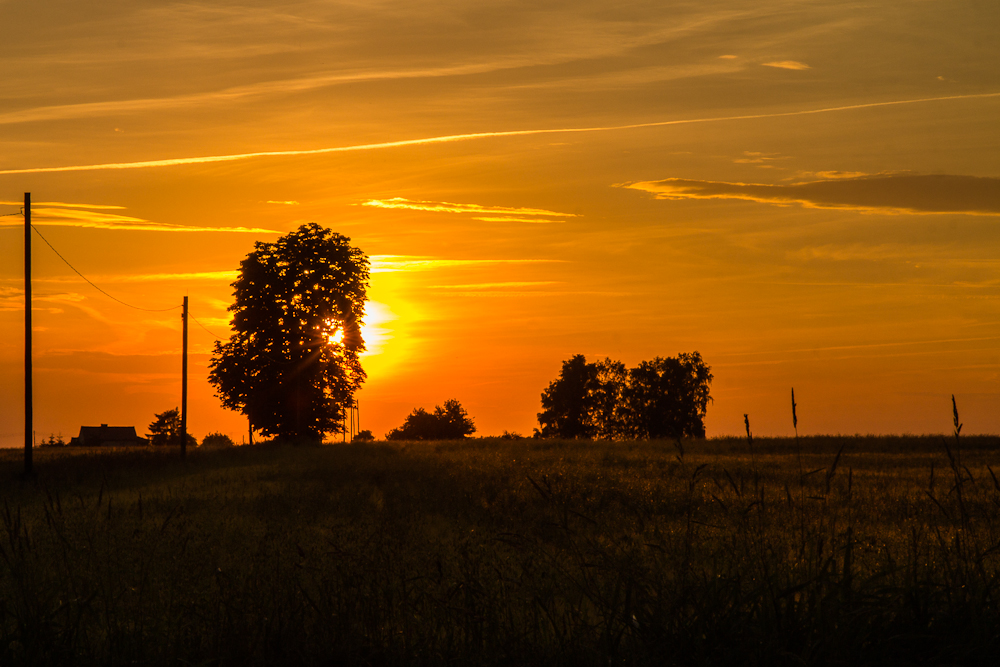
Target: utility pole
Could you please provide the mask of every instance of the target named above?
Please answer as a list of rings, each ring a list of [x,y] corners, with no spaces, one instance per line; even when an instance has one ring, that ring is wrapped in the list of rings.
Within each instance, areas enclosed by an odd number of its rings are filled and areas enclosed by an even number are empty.
[[[181,401],[181,458],[184,459],[186,455],[187,437],[187,386],[188,364],[188,321],[189,317],[188,300],[188,296],[184,296],[183,300],[182,319],[182,378]]]
[[[32,341],[32,304],[31,281],[31,197],[30,193],[24,193],[24,271],[25,323],[25,394],[24,398],[25,414],[24,434],[25,438],[24,463],[24,477],[33,476],[33,394]]]

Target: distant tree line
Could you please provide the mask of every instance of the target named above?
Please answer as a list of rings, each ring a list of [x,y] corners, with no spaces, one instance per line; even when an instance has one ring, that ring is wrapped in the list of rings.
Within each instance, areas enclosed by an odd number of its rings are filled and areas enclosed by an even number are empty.
[[[542,411],[537,416],[541,428],[535,430],[538,437],[597,439],[652,439],[656,438],[705,437],[704,419],[710,398],[709,390],[713,375],[696,350],[673,357],[657,357],[650,361],[644,361],[634,368],[627,368],[623,363],[609,359],[588,363],[584,355],[579,354],[564,362],[559,376],[542,394]]]

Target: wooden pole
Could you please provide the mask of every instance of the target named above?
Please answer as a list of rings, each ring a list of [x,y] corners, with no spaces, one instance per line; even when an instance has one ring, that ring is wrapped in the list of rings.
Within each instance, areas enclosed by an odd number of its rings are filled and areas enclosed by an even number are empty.
[[[24,434],[25,438],[24,461],[24,476],[33,476],[33,379],[32,356],[32,303],[31,280],[31,193],[24,193],[24,273],[25,318],[25,369],[24,374],[25,388],[24,395],[25,415]]]
[[[188,365],[188,321],[189,317],[188,302],[188,296],[184,296],[183,301],[182,318],[183,322],[182,327],[182,378],[181,401],[181,459],[185,458],[186,454],[187,438],[187,387]]]

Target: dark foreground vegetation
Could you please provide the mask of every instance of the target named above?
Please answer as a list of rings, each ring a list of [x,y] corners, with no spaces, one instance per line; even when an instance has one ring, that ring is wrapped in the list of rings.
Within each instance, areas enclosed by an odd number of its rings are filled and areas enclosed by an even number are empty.
[[[40,451],[35,482],[16,481],[17,451],[0,459],[4,501],[0,531],[0,664],[267,665],[298,664],[429,665],[772,665],[991,664],[1000,649],[1000,486],[996,478],[1000,438],[965,437],[957,451],[954,438],[924,437],[759,439],[691,441],[623,443],[535,440],[492,440],[295,447],[261,446],[191,453],[184,464],[169,449],[122,452]]]

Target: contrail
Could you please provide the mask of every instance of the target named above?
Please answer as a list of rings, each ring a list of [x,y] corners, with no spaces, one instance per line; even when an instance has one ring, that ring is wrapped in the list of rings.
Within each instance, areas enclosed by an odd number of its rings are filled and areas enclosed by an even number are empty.
[[[554,134],[603,132],[689,124],[787,117],[880,107],[964,99],[1000,97],[1000,92],[995,92],[878,102],[785,112],[660,121],[612,126],[600,126],[572,128],[533,129],[459,134],[425,138],[314,149],[275,151],[264,151],[236,154],[116,163],[0,170],[0,175],[151,168],[234,161],[263,157],[298,156],[373,150],[411,146],[464,141],[479,139]]]

